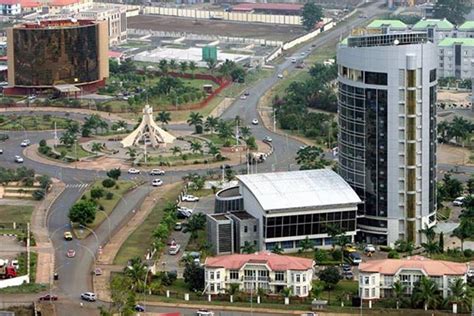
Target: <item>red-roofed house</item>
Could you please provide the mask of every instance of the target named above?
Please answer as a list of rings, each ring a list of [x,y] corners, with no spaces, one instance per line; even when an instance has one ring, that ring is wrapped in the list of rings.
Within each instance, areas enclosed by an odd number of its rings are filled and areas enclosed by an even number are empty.
[[[259,288],[265,289],[270,293],[277,293],[286,287],[291,288],[293,295],[304,297],[308,296],[312,287],[313,270],[314,262],[310,259],[280,255],[269,252],[262,252],[251,254],[236,254],[213,257],[207,257],[205,263],[205,290],[207,294],[215,294],[224,293],[231,283],[238,283],[241,291],[255,291]]]
[[[0,0],[0,14],[3,15],[17,15],[21,13],[21,5],[19,1],[20,0]]]
[[[399,280],[407,289],[407,294],[411,294],[416,283],[424,276],[434,280],[445,298],[448,294],[449,285],[455,278],[462,278],[466,283],[468,267],[467,264],[447,261],[433,260],[420,256],[415,256],[404,259],[396,259],[374,260],[359,264],[359,293],[362,299],[367,300],[375,300],[381,298],[392,296],[392,288],[394,283]]]

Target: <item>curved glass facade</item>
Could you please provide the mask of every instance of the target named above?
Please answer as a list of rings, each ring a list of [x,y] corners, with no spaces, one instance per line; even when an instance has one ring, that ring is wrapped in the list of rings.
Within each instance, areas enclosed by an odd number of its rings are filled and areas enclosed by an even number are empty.
[[[244,209],[243,204],[243,198],[240,194],[238,185],[237,187],[233,187],[222,190],[216,193],[215,204],[215,213],[224,213],[237,211],[241,211]]]

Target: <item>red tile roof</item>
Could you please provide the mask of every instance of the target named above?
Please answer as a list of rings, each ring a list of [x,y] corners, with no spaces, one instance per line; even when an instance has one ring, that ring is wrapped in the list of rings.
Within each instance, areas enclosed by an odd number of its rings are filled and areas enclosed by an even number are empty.
[[[35,8],[41,6],[41,3],[37,1],[31,0],[20,0],[21,7],[26,8]]]
[[[241,268],[248,263],[256,263],[267,264],[273,271],[296,270],[307,270],[313,268],[313,260],[304,258],[280,255],[268,252],[259,252],[261,253],[249,254],[239,254],[225,255],[214,257],[207,257],[204,265],[208,268],[222,268],[236,270]]]
[[[394,275],[401,269],[417,269],[425,271],[430,276],[457,275],[463,275],[467,273],[468,268],[466,264],[447,261],[433,260],[420,256],[415,256],[404,259],[394,259],[374,260],[362,263],[359,266],[359,272],[376,272],[387,275]]]
[[[52,6],[65,6],[81,2],[78,0],[52,0],[49,4]]]
[[[109,50],[108,53],[108,57],[111,58],[120,58],[124,55],[123,54],[122,52],[118,52]]]
[[[267,10],[272,10],[293,11],[300,11],[303,7],[304,6],[299,4],[283,3],[244,3],[233,6],[232,9],[237,11],[242,10],[250,10],[254,9]]]
[[[18,4],[19,2],[19,0],[0,0],[0,4],[5,5],[11,5]]]

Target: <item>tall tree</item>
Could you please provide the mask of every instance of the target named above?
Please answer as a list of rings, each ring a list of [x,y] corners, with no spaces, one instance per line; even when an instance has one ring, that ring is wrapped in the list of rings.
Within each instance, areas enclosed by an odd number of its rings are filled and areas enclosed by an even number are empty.
[[[463,252],[464,248],[464,243],[465,239],[469,238],[473,236],[474,236],[474,223],[471,218],[466,220],[462,219],[460,225],[456,228],[454,230],[452,234],[452,236],[459,238],[461,243],[461,249]]]
[[[145,283],[145,279],[148,278],[148,268],[142,261],[139,257],[135,257],[130,260],[128,265],[124,269],[124,274],[131,279],[131,288],[135,290],[143,289]]]
[[[245,241],[243,246],[241,248],[241,253],[251,254],[256,252],[256,246],[254,244],[247,241]]]
[[[193,75],[194,77],[194,73],[197,67],[197,65],[195,61],[190,61],[189,64],[189,68],[191,72]]]
[[[205,126],[206,130],[209,130],[211,134],[214,133],[215,130],[218,125],[219,121],[220,120],[216,117],[212,116],[208,116],[205,121]]]
[[[437,0],[436,5],[435,3],[433,15],[436,18],[441,19],[445,18],[451,22],[458,25],[463,24],[465,17],[469,12],[468,0]]]
[[[184,224],[184,232],[190,232],[191,234],[191,239],[193,239],[197,238],[197,235],[198,231],[203,230],[205,227],[206,222],[206,218],[203,213],[197,213],[193,215],[189,218],[188,222]]]
[[[396,308],[399,309],[400,305],[404,299],[405,297],[406,292],[406,288],[400,280],[397,280],[397,281],[393,283],[392,288],[393,291],[393,295],[396,301]]]
[[[307,146],[307,147],[299,149],[296,157],[296,161],[300,167],[300,170],[317,169],[321,169],[328,165],[328,161],[324,157],[324,153],[322,149],[318,147],[314,146]]]
[[[202,291],[204,287],[205,282],[204,273],[205,273],[204,269],[205,268],[200,265],[193,262],[185,264],[185,267],[183,275],[184,280],[190,290],[195,291]]]
[[[318,22],[322,20],[323,14],[322,10],[320,6],[318,6],[312,2],[307,2],[304,6],[301,13],[302,23],[305,29],[308,31],[312,30]]]
[[[171,113],[166,111],[163,111],[159,112],[156,118],[158,120],[162,123],[162,127],[164,127],[164,125],[169,123],[171,120]]]
[[[181,63],[180,61],[179,67],[182,74],[184,74],[188,68],[188,64],[187,61],[182,61]]]
[[[187,121],[188,125],[190,126],[194,126],[195,128],[195,133],[198,134],[202,131],[203,121],[203,117],[201,113],[197,112],[191,112]]]
[[[471,298],[472,298],[469,291],[468,292],[467,286],[463,279],[457,277],[454,281],[450,283],[449,288],[450,295],[449,295],[448,299],[450,303],[459,305],[461,308],[467,310],[471,303]]]
[[[429,308],[436,308],[439,303],[440,303],[441,299],[440,293],[438,287],[435,282],[435,281],[424,276],[422,276],[418,283],[414,287],[412,297],[415,304],[419,304],[422,303],[425,311]]]
[[[79,224],[85,226],[88,224],[92,223],[95,219],[97,206],[95,202],[88,200],[81,200],[74,204],[69,211],[69,215],[68,216],[71,221]]]

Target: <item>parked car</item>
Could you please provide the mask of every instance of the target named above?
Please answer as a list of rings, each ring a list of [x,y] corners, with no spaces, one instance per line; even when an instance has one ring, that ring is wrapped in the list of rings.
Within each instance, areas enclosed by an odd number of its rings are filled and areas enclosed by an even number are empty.
[[[458,197],[453,201],[453,205],[456,206],[463,206],[463,205],[465,198],[463,195],[462,197]]]
[[[97,298],[96,299],[96,294],[92,292],[83,292],[85,293],[81,293],[80,297],[82,298],[80,299],[91,302],[95,302]]]
[[[341,265],[343,271],[352,271],[352,266],[346,263],[344,263],[343,265],[342,263],[342,267]]]
[[[168,253],[171,255],[175,255],[179,253],[178,252],[180,251],[180,245],[175,243],[173,244],[169,247]]]
[[[214,312],[204,309],[199,309],[198,311],[197,309],[196,315],[199,316],[214,316]]]
[[[228,164],[222,164],[220,167],[220,169],[231,169],[231,166]]]
[[[183,206],[178,206],[178,211],[184,212],[191,215],[193,214],[194,210]]]
[[[469,268],[467,272],[467,276],[471,278],[472,277],[474,277],[474,268]]]
[[[265,136],[263,140],[263,141],[268,142],[272,142],[272,138],[268,136]]]
[[[191,195],[185,195],[182,197],[182,201],[191,202],[195,202],[199,201],[199,197],[198,197]]]
[[[253,119],[252,122],[253,125],[258,125],[259,123],[258,119]]]
[[[0,149],[0,154],[3,154],[3,149]]]
[[[346,244],[343,248],[344,253],[352,253],[357,251],[357,249],[354,245],[350,244]]]
[[[31,141],[27,139],[26,139],[22,141],[20,145],[22,147],[29,147],[27,146],[31,145]]]
[[[177,222],[174,227],[174,230],[177,231],[181,231],[183,227],[182,223],[181,222]]]
[[[138,312],[145,312],[145,307],[141,305],[138,304],[134,306],[134,310]]]
[[[281,74],[279,74],[276,76],[280,79],[283,79],[283,74],[279,73]]]
[[[67,257],[70,258],[74,258],[76,254],[75,250],[73,249],[69,249],[66,254]]]
[[[159,186],[163,185],[163,181],[160,179],[154,179],[152,182],[152,186],[156,187]]]
[[[245,95],[241,95],[240,98],[240,100],[246,100],[247,98],[247,96]]]
[[[352,264],[357,265],[362,262],[362,260],[361,255],[357,252],[351,252],[348,257]]]
[[[250,92],[246,91],[244,93],[245,96],[249,96],[250,94]]]
[[[190,217],[191,215],[192,214],[182,211],[178,210],[176,213],[177,219],[186,219]]]
[[[152,169],[149,174],[152,175],[164,175],[165,173],[165,171],[161,169]]]
[[[42,296],[41,296],[37,299],[40,301],[56,301],[58,300],[58,296],[54,295],[47,294]]]
[[[70,231],[66,231],[65,233],[64,231],[64,239],[68,241],[69,241],[73,239],[72,233]]]
[[[298,62],[297,61],[297,59],[295,58],[291,58],[291,62],[294,63]]]
[[[128,174],[140,174],[140,170],[139,170],[135,168],[131,168],[129,169],[128,170]]]
[[[354,277],[354,275],[352,271],[343,271],[342,276],[345,278],[343,279],[352,280]]]
[[[14,161],[17,163],[23,163],[24,161],[24,159],[20,156],[16,155],[14,158]]]
[[[374,246],[375,245],[369,244],[367,244],[364,249],[364,252],[367,253],[374,253],[376,250]]]

